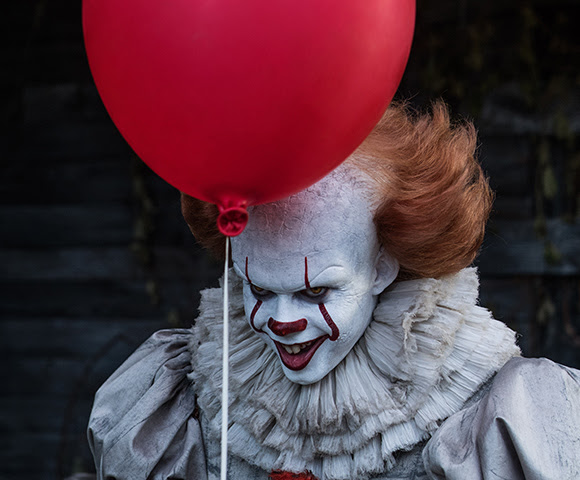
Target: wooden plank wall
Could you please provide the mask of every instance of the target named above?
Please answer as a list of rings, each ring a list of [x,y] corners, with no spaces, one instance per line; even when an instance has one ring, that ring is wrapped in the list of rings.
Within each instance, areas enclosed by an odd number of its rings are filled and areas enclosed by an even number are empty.
[[[3,227],[0,254],[0,310],[2,314],[1,348],[11,367],[5,370],[0,405],[2,427],[8,430],[2,455],[6,475],[28,472],[25,478],[62,478],[76,468],[90,470],[91,465],[85,438],[85,424],[94,391],[139,344],[157,329],[192,324],[201,288],[214,284],[221,267],[199,251],[180,215],[178,193],[151,174],[133,156],[103,110],[92,85],[72,84],[27,87],[23,93],[24,114],[18,135],[5,158],[1,190],[0,223]]]
[[[20,3],[4,16],[12,36],[4,41],[0,51],[6,68],[0,69],[1,92],[0,271],[0,350],[3,360],[0,383],[0,479],[60,480],[76,471],[92,471],[92,462],[85,438],[86,422],[95,390],[144,339],[157,329],[190,325],[195,315],[201,287],[215,285],[222,267],[198,249],[180,217],[178,194],[138,162],[111,123],[92,84],[84,58],[80,28],[80,2],[55,0]],[[529,118],[506,106],[505,97],[487,99],[481,118],[481,159],[497,192],[496,207],[478,265],[482,275],[481,301],[499,318],[521,332],[520,343],[528,356],[544,355],[579,368],[580,324],[580,227],[577,214],[562,218],[569,197],[552,199],[539,236],[534,192],[539,166],[532,129],[542,128],[542,119]],[[548,146],[559,182],[566,183],[567,148],[553,138]],[[450,2],[431,14],[443,15]]]

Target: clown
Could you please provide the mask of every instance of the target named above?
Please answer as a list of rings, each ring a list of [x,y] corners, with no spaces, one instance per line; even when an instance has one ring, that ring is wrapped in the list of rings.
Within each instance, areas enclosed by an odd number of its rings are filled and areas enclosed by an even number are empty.
[[[365,197],[370,186],[346,167],[339,170],[303,193],[279,202],[254,209],[250,223],[242,236],[232,239],[232,250],[234,269],[243,282],[244,307],[252,329],[259,334],[278,356],[284,373],[289,380],[301,384],[311,384],[319,381],[337,366],[352,349],[369,324],[380,293],[395,280],[399,270],[397,261],[380,247],[373,223],[370,199]],[[327,190],[333,195],[324,195]]]
[[[451,126],[445,106],[436,104],[431,115],[411,116],[404,106],[393,105],[369,137],[344,164],[312,187],[281,201],[251,208],[248,228],[232,241],[233,270],[238,277],[230,287],[231,319],[229,452],[228,479],[391,479],[576,478],[580,473],[580,380],[578,372],[545,360],[520,359],[514,333],[477,304],[478,282],[476,271],[469,267],[481,243],[492,200],[488,185],[474,156],[475,134],[472,125]],[[159,331],[117,370],[97,393],[89,427],[89,438],[100,479],[218,479],[221,406],[222,289],[204,290],[199,316],[192,329]],[[183,195],[183,213],[194,235],[208,247],[220,252],[224,241],[215,228],[216,209]]]

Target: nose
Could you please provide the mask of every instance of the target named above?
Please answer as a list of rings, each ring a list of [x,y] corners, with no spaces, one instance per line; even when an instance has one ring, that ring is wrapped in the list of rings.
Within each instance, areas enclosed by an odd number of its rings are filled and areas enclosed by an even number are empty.
[[[281,336],[285,336],[294,333],[300,332],[305,330],[307,326],[307,320],[304,318],[295,321],[289,322],[281,322],[277,321],[270,317],[268,321],[268,326],[272,332],[276,335]]]

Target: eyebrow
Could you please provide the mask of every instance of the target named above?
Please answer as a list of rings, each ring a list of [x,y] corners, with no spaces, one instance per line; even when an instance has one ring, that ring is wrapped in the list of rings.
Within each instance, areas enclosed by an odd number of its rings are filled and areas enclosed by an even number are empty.
[[[311,289],[310,279],[309,277],[308,258],[306,255],[304,258],[304,283],[307,289]],[[315,275],[312,280],[315,282],[318,277],[326,272],[328,269],[335,268],[343,269],[343,266],[339,265],[329,265]]]
[[[344,267],[341,265],[330,265],[325,267],[319,272],[313,276],[308,278],[309,282],[309,284],[306,284],[306,288],[310,288],[310,284],[321,283],[322,283],[324,284],[328,282],[319,282],[319,277],[324,275],[324,274],[328,272],[328,270],[338,268],[336,269],[344,270]]]
[[[299,291],[310,288],[310,284],[322,283],[323,285],[315,285],[318,286],[324,286],[328,283],[328,286],[332,286],[338,283],[342,280],[342,276],[338,279],[338,282],[320,282],[318,280],[319,277],[327,273],[328,270],[337,268],[343,270],[345,266],[337,264],[328,265],[311,277],[307,269],[307,257],[305,257],[305,273],[303,281],[304,283],[289,287],[288,290]],[[251,284],[268,290],[277,291],[276,289],[272,289],[270,286],[259,281],[259,279],[255,284],[251,279],[248,272],[244,272],[236,262],[233,262],[233,266],[236,273],[240,278]],[[245,261],[249,263],[247,256]]]

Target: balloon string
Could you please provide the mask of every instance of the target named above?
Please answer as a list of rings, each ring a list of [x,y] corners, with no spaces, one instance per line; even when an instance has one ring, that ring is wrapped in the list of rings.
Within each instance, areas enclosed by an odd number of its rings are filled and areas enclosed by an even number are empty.
[[[223,342],[222,373],[223,377],[222,384],[222,393],[221,446],[221,480],[227,480],[227,450],[228,418],[229,403],[228,399],[229,381],[229,288],[229,281],[228,277],[229,263],[229,237],[226,238],[224,273],[223,304]]]

